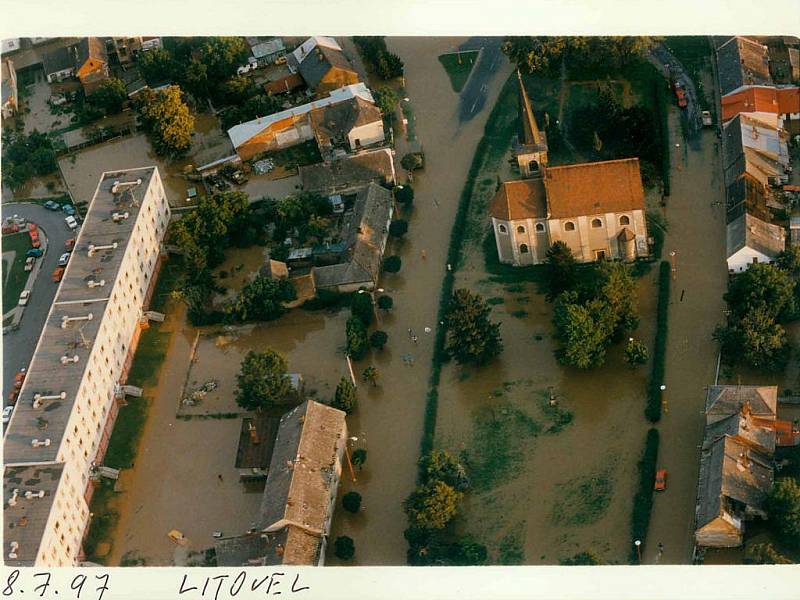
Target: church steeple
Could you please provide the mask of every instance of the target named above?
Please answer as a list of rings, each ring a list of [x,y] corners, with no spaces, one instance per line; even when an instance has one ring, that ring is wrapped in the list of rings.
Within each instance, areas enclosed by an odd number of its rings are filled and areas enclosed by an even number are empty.
[[[547,164],[547,142],[545,133],[539,130],[527,91],[522,80],[521,73],[517,70],[519,89],[518,99],[519,109],[520,135],[515,149],[515,153],[522,177],[540,176]]]

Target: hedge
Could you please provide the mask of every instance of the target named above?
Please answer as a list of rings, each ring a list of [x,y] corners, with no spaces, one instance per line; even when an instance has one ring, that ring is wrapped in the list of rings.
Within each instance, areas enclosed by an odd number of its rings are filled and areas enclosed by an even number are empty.
[[[653,492],[659,444],[659,433],[657,429],[651,427],[647,433],[645,447],[639,465],[639,483],[637,492],[634,498],[631,527],[631,545],[630,564],[638,564],[638,554],[634,542],[639,540],[644,548],[649,525],[653,501]]]
[[[671,265],[667,260],[660,263],[657,315],[657,325],[651,376],[648,389],[647,405],[645,411],[645,416],[649,421],[654,423],[659,421],[661,417],[662,393],[661,388],[664,378],[668,317],[668,308],[670,291]]]

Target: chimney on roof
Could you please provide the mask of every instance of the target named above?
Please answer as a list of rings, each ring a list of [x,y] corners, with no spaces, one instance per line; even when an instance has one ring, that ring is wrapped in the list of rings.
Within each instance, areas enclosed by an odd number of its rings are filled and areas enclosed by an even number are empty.
[[[248,431],[250,436],[251,442],[255,445],[259,444],[260,441],[255,424],[251,421],[248,425]]]

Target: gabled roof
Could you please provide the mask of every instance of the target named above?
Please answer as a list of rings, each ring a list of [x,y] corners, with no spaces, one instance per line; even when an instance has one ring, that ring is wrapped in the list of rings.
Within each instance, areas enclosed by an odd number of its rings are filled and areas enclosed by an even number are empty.
[[[323,146],[331,145],[336,140],[345,138],[354,128],[368,124],[382,121],[381,111],[372,103],[358,96],[336,104],[329,105],[312,110],[310,116],[312,127],[319,144]]]
[[[549,218],[566,218],[612,212],[620,212],[644,209],[644,194],[638,158],[623,159],[546,168],[544,175],[544,185],[546,190]]]
[[[81,39],[78,43],[73,46],[75,49],[75,68],[79,68],[90,59],[95,61],[106,62],[107,58],[105,48],[105,43],[99,37],[88,37]]]
[[[773,420],[755,417],[747,411],[743,410],[738,413],[729,416],[708,425],[705,432],[704,447],[709,447],[721,437],[728,436],[735,438],[771,455],[775,451],[776,435]]]
[[[726,415],[738,414],[746,402],[749,404],[751,414],[758,417],[775,417],[777,405],[777,386],[716,385],[709,386],[706,398],[705,411],[707,415]]]
[[[382,181],[393,181],[395,177],[392,154],[388,148],[382,148],[372,151],[351,155],[325,163],[303,166],[298,169],[304,191],[328,193],[344,189],[366,186],[371,182]]]
[[[769,72],[768,55],[767,47],[754,40],[739,36],[730,38],[717,47],[717,59],[718,75],[721,95],[724,96],[746,85],[772,84],[772,80]]]
[[[73,54],[70,52],[69,47],[61,47],[48,52],[44,53],[42,60],[45,75],[48,75],[69,69],[75,69],[75,62]]]
[[[280,524],[291,523],[308,531],[319,537],[324,530],[328,516],[329,502],[336,479],[335,466],[338,448],[345,442],[342,438],[345,422],[345,413],[337,409],[309,400],[284,415],[281,419],[268,474],[258,520],[259,528],[268,532]]]
[[[779,88],[768,86],[747,86],[739,91],[728,95],[722,98],[722,121],[728,121],[741,113],[764,112],[778,114],[791,114],[800,113],[800,87],[795,86]]]
[[[541,178],[523,180],[504,182],[497,191],[489,206],[489,213],[492,217],[506,221],[529,219],[547,218],[547,201],[544,184]]]
[[[355,72],[354,68],[344,55],[341,48],[334,38],[319,36],[315,36],[307,40],[292,53],[292,64],[296,66],[303,78],[310,87],[315,88],[330,69],[334,67]]]
[[[518,85],[519,123],[521,124],[522,134],[520,138],[521,145],[540,148],[546,150],[547,146],[545,134],[540,132],[527,91],[524,85],[520,71],[517,69]]]

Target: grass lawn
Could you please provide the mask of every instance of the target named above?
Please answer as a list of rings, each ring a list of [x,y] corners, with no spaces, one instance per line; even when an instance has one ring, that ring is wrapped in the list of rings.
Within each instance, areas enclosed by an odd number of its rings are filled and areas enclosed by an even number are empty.
[[[16,251],[12,264],[3,259],[2,266],[3,290],[3,311],[6,312],[16,305],[27,281],[28,273],[23,270],[26,259],[25,254],[31,247],[29,234],[23,232],[2,236],[2,249],[4,253],[10,251]]]
[[[140,387],[157,384],[160,367],[166,355],[170,337],[170,332],[160,332],[160,325],[154,325],[142,333],[127,381],[132,385]]]
[[[456,93],[460,93],[468,79],[479,53],[478,51],[467,51],[465,52],[450,53],[441,55],[438,58],[448,75],[453,89]]]

